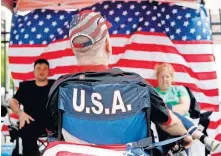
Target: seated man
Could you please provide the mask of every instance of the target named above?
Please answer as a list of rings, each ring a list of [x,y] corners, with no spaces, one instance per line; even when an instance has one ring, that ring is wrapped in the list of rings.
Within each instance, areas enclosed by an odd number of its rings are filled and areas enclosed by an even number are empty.
[[[47,121],[49,117],[46,110],[46,105],[48,98],[48,94],[51,87],[55,80],[48,80],[49,72],[49,64],[47,60],[43,59],[37,59],[34,64],[34,72],[35,80],[22,82],[19,84],[19,88],[13,98],[8,101],[12,110],[15,113],[19,116],[19,135],[22,139],[23,151],[24,156],[36,156],[40,155],[37,144],[37,140],[41,135],[45,133],[48,123]],[[22,104],[24,106],[24,110],[20,110],[19,104]]]
[[[111,50],[110,39],[106,23],[108,22],[98,13],[90,11],[84,11],[74,16],[72,21],[70,24],[70,30],[69,34],[71,41],[71,45],[74,53],[80,66],[78,71],[83,75],[76,74],[74,73],[61,78],[56,81],[52,88],[58,88],[60,83],[72,78],[76,78],[84,80],[84,76],[93,72],[95,77],[99,79],[96,75],[100,72],[105,72],[107,76],[115,71],[108,68],[108,60],[111,55],[112,49]],[[107,127],[101,127],[97,123],[95,124],[101,128],[98,129],[95,125],[93,120],[87,122],[80,118],[89,119],[89,116],[94,113],[89,113],[91,109],[86,109],[86,113],[84,110],[85,106],[90,104],[84,102],[84,95],[88,101],[88,94],[91,94],[91,90],[81,91],[69,89],[72,91],[64,93],[71,104],[73,102],[72,106],[66,110],[79,117],[74,119],[67,115],[63,117],[63,122],[67,123],[67,120],[74,120],[73,124],[68,125],[63,123],[63,135],[66,141],[77,143],[81,143],[112,144],[122,144],[129,143],[126,141],[138,141],[138,138],[134,138],[130,135],[121,133],[119,136],[108,137],[112,135]],[[145,82],[147,87],[147,93],[146,97],[149,97],[149,103],[151,106],[151,110],[150,117],[152,121],[160,125],[164,131],[168,132],[171,136],[181,136],[188,133],[178,118],[171,112],[169,112],[162,99],[158,96],[153,87]],[[65,105],[63,98],[60,96],[52,100],[47,104],[48,110],[53,118],[54,128],[57,128],[58,124],[58,100]],[[116,127],[115,131],[121,132],[126,131],[126,126],[135,130],[139,127],[132,127],[133,123],[141,122],[145,123],[145,116],[142,121],[135,119],[129,122],[124,122],[124,127],[120,126]],[[188,136],[184,138],[186,148],[190,147],[192,138]],[[102,141],[98,141],[93,137],[96,133],[97,137],[102,137],[98,134],[106,134],[106,135]],[[121,77],[123,83],[130,78],[122,74],[115,74]],[[97,107],[101,104],[97,101],[102,98],[98,94],[94,101]],[[55,89],[51,89],[49,95],[53,96],[57,96],[56,91],[54,95]],[[110,100],[106,101],[113,101],[114,98],[109,94],[104,97]],[[131,94],[126,96],[132,98],[139,95],[130,93]],[[98,114],[97,118],[107,117],[109,113],[106,113],[106,117]],[[59,93],[63,94],[63,90],[59,87]],[[147,134],[148,129],[141,129],[146,132],[143,133]],[[104,89],[103,94],[109,91]],[[105,76],[101,74],[100,78],[104,78]],[[75,96],[80,91],[81,95]],[[108,87],[110,91],[112,86]],[[99,88],[92,88],[96,90]],[[75,104],[77,100],[78,105]],[[111,123],[111,120],[107,121]],[[67,131],[68,128],[71,131]],[[144,134],[138,134],[138,136]],[[88,135],[88,138],[84,137]],[[111,130],[113,127],[110,127]]]

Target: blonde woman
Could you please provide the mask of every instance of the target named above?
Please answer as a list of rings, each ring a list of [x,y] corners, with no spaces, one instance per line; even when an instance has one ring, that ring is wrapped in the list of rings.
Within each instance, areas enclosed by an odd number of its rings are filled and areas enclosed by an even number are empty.
[[[198,139],[199,140],[204,144],[205,144],[207,149],[212,152],[221,150],[221,146],[220,142],[217,141],[204,135],[190,120],[186,120],[183,116],[187,118],[189,118],[190,98],[188,93],[185,87],[176,85],[173,85],[174,71],[174,69],[171,64],[165,63],[163,63],[156,68],[156,74],[158,85],[157,89],[156,87],[155,89],[159,95],[164,101],[168,108],[174,112],[180,118],[184,125],[186,129],[187,129],[194,139]]]

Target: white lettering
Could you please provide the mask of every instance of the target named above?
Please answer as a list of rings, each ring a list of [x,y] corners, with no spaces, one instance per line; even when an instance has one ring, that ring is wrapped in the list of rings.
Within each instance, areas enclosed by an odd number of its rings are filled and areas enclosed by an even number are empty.
[[[74,88],[73,95],[73,108],[78,112],[82,112],[84,110],[85,106],[85,90],[81,90],[81,101],[79,106],[78,107],[77,100],[77,93],[78,89]]]
[[[97,106],[98,109],[97,109],[94,107],[91,108],[94,113],[97,114],[101,114],[102,113],[104,108],[103,109],[103,104],[99,101],[97,100],[102,100],[102,98],[100,94],[98,93],[92,93],[91,98],[92,103],[96,106]]]
[[[121,94],[119,90],[115,90],[117,91],[114,91],[114,94],[112,108],[112,114],[116,114],[116,111],[121,109],[123,111],[121,112],[126,112],[126,109],[124,103],[122,99]]]

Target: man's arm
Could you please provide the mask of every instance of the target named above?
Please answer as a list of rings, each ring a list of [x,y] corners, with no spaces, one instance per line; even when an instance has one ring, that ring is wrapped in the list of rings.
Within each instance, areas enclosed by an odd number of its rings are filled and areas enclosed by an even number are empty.
[[[169,110],[170,116],[171,116],[171,120],[170,124],[159,124],[162,129],[169,134],[173,136],[181,136],[187,134],[188,132],[185,128],[180,119]]]
[[[30,120],[33,121],[34,121],[34,119],[23,111],[23,110],[20,109],[19,104],[20,102],[18,101],[22,101],[23,98],[25,98],[23,92],[21,88],[23,88],[20,86],[22,86],[20,82],[19,87],[19,89],[14,96],[14,97],[9,100],[9,105],[13,112],[17,114],[18,116],[19,114],[19,127],[20,129],[24,127],[25,125],[25,123],[30,124]]]
[[[12,111],[18,115],[20,114],[22,110],[20,109],[18,100],[14,98],[11,98],[9,101],[9,105],[12,110]]]

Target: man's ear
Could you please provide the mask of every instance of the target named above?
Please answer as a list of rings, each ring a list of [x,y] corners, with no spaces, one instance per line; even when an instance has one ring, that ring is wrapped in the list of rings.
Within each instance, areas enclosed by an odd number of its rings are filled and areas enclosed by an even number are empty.
[[[106,50],[108,55],[110,56],[112,53],[112,49],[111,45],[110,40],[108,37],[106,40]]]

